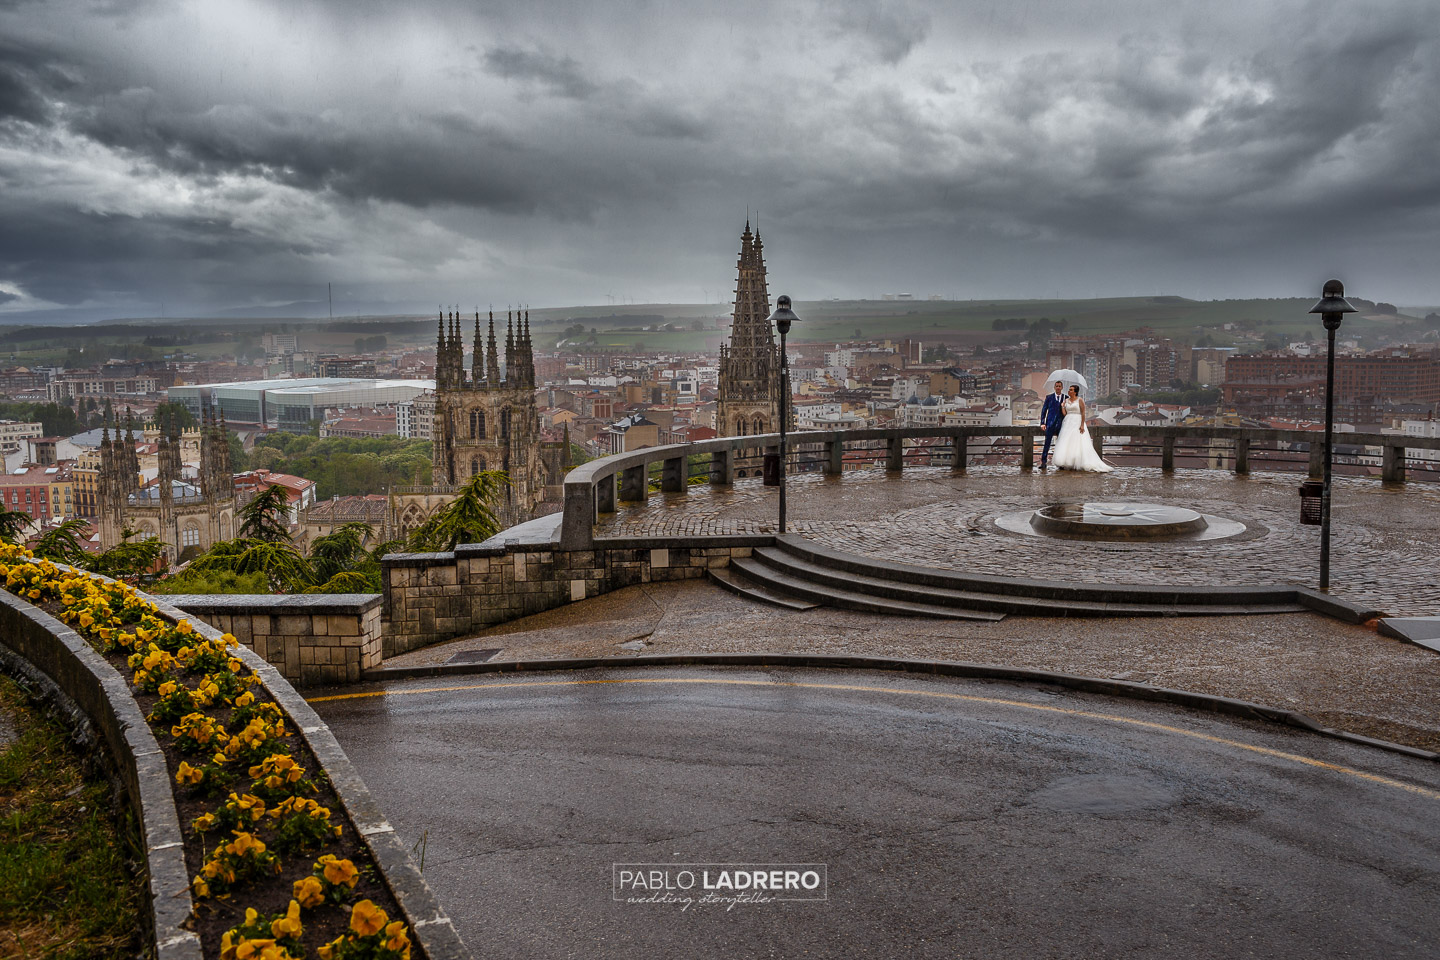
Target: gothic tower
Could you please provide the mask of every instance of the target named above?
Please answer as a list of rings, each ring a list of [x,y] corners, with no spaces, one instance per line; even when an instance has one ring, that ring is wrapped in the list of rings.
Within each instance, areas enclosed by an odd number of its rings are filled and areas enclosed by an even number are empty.
[[[234,537],[235,494],[228,436],[224,422],[206,414],[198,431],[180,431],[175,423],[161,423],[155,433],[155,483],[144,486],[133,419],[127,410],[123,434],[118,420],[107,418],[102,434],[97,485],[97,510],[102,546],[107,549],[120,543],[127,528],[142,538],[157,538],[165,544],[165,558],[172,563],[182,559],[187,548],[193,554],[207,549],[217,541]],[[187,476],[187,466],[182,460],[182,446],[198,439],[199,459],[194,476]]]
[[[432,434],[432,480],[435,493],[449,492],[483,470],[504,470],[510,477],[507,500],[497,512],[506,524],[528,519],[545,497],[549,471],[542,453],[539,420],[535,396],[534,354],[526,311],[507,312],[503,367],[500,359],[493,310],[488,317],[488,334],[482,344],[481,319],[476,311],[469,375],[464,368],[465,354],[457,313],[447,318],[442,310],[437,341],[435,413]],[[396,518],[398,528],[404,532],[413,526],[404,515],[407,504]]]
[[[769,319],[770,311],[762,242],[757,232],[752,234],[747,220],[740,253],[730,341],[721,347],[719,365],[716,428],[720,436],[745,436],[778,431],[781,389],[779,353]]]

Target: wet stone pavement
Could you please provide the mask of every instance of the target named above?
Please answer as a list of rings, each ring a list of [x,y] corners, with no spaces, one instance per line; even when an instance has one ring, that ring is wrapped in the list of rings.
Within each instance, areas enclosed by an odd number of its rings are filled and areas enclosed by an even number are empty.
[[[1135,584],[1318,583],[1319,528],[1300,524],[1297,485],[1304,478],[1292,473],[1255,473],[1243,478],[1222,470],[1184,470],[1168,475],[1149,467],[1121,467],[1105,475],[1036,470],[1028,475],[1011,466],[978,466],[960,474],[943,467],[907,468],[902,477],[871,468],[832,478],[813,473],[791,477],[788,500],[792,531],[834,548],[881,559],[1001,576]],[[1440,531],[1440,484],[1384,484],[1374,479],[1336,478],[1332,508],[1332,591],[1347,600],[1374,605],[1392,615],[1440,614],[1440,557],[1434,548]],[[996,517],[1030,511],[1052,502],[1131,501],[1181,506],[1246,524],[1246,531],[1234,537],[1196,541],[1123,543],[1056,540],[1011,532],[996,525]],[[597,536],[682,536],[765,533],[775,530],[776,491],[751,478],[727,487],[696,486],[686,495],[652,494],[644,505],[627,504],[596,527]]]
[[[844,670],[644,668],[400,681],[316,704],[376,796],[402,843],[426,845],[425,877],[478,957],[499,958],[962,958],[1384,957],[1433,958],[1440,917],[1433,908],[1440,879],[1440,771],[1435,764],[1261,723],[1020,683],[993,683]],[[752,896],[692,881],[739,865],[809,865],[826,876],[822,891]],[[654,868],[675,876],[638,886],[624,877]]]
[[[1136,682],[1242,699],[1304,713],[1332,727],[1440,751],[1440,656],[1426,649],[1317,614],[1176,618],[1112,618],[1084,619],[1009,617],[997,623],[890,617],[828,608],[795,611],[757,604],[701,581],[640,585],[501,625],[474,636],[439,644],[385,660],[388,667],[439,664],[472,650],[497,650],[494,660],[611,656],[619,658],[649,654],[795,652],[842,655],[874,655],[1009,665]]]

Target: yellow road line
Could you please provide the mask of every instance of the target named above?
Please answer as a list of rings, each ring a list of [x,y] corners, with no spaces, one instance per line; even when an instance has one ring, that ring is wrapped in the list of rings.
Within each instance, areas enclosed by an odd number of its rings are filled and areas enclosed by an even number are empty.
[[[788,681],[674,677],[576,680],[539,680],[383,690],[310,698],[311,703],[378,697],[475,690],[625,684],[675,684],[728,685],[773,687],[780,686],[808,689],[894,694],[963,701],[1011,707],[1109,722],[1178,735],[1288,761],[1420,795],[1429,799],[1440,800],[1440,791],[1369,773],[1315,758],[1259,746],[1166,724],[1092,711],[1046,705],[1016,700],[945,692],[862,685]]]

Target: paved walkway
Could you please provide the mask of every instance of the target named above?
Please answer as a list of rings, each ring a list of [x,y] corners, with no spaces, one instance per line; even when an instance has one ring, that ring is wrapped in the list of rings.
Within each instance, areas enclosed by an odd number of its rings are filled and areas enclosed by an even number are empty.
[[[910,468],[899,479],[874,468],[834,478],[809,473],[792,478],[788,500],[793,531],[833,547],[883,559],[997,575],[1118,583],[1175,584],[1318,582],[1319,528],[1299,524],[1298,475],[1257,473],[1245,478],[1217,470],[1183,470],[1167,476],[1152,468],[1122,467],[1107,475],[1036,471],[1026,476],[1013,467],[975,467],[963,475],[940,467]],[[1376,606],[1393,615],[1440,614],[1440,484],[1383,485],[1371,479],[1337,479],[1333,503],[1332,588],[1339,597]],[[1059,541],[1008,532],[995,524],[995,517],[1058,502],[1131,500],[1183,506],[1248,524],[1246,534],[1226,540],[1146,544]],[[774,530],[777,491],[747,479],[728,487],[697,486],[686,495],[652,495],[644,506],[627,506],[597,527],[597,534],[618,536],[759,533]]]
[[[825,608],[799,612],[749,602],[702,581],[637,586],[505,624],[475,636],[429,647],[387,660],[387,665],[438,664],[468,650],[499,649],[498,659],[516,659],[699,652],[807,652],[880,655],[1009,665],[1123,679],[1203,693],[1235,697],[1302,712],[1333,727],[1440,751],[1440,657],[1429,650],[1314,614],[1257,617],[1078,619],[1008,617],[998,623],[896,618]]]
[[[1433,907],[1440,884],[1440,768],[1433,764],[1264,724],[1030,686],[845,671],[674,668],[401,682],[315,703],[407,845],[426,839],[425,877],[474,951],[486,957],[874,957],[1205,957],[1433,957],[1440,919]],[[741,864],[823,864],[829,881],[824,902],[630,902],[611,885],[616,863],[719,870]]]

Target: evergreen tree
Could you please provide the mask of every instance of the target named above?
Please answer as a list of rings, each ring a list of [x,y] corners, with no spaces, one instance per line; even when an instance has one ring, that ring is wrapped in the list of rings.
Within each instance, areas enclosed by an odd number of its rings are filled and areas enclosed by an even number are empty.
[[[243,506],[239,512],[241,522],[239,530],[240,538],[273,542],[290,542],[287,518],[289,507],[288,491],[278,484],[272,484]]]
[[[32,518],[27,514],[21,511],[7,509],[0,504],[0,541],[12,544],[21,544],[23,536],[32,523]]]
[[[495,535],[501,528],[493,509],[509,484],[508,475],[502,471],[482,471],[474,476],[461,487],[455,499],[448,504],[413,532],[408,545],[414,551],[450,551],[459,543],[478,543]]]
[[[85,566],[92,557],[83,546],[82,535],[89,525],[89,521],[79,518],[69,518],[40,536],[31,547],[32,551],[36,556],[78,566]]]

